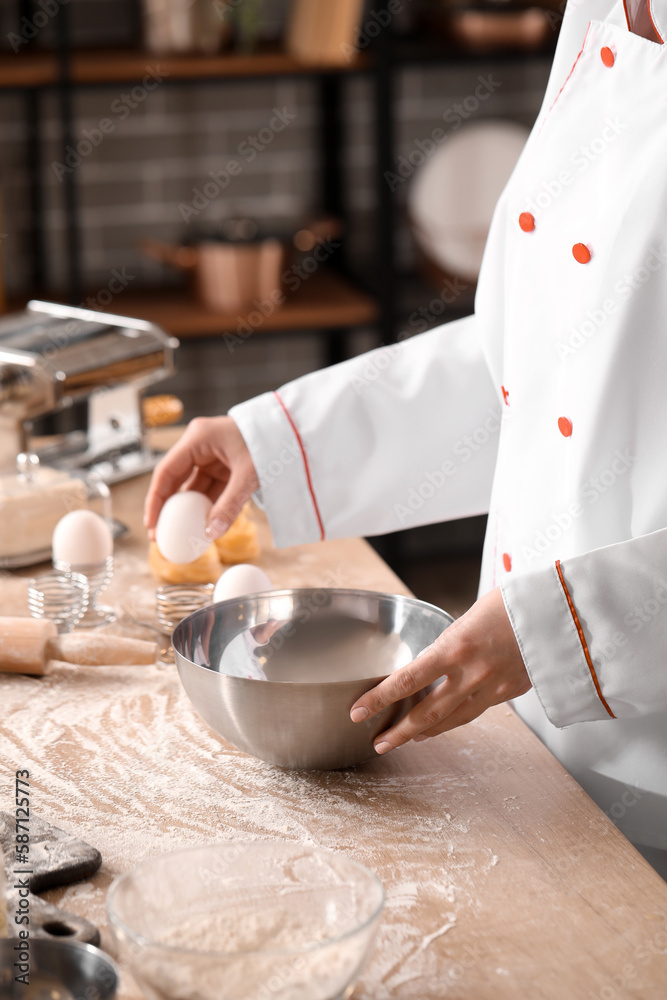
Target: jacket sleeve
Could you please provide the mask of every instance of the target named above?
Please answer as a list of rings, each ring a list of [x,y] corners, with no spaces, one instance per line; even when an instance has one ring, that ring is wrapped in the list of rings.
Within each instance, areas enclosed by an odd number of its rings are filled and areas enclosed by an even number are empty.
[[[561,728],[579,722],[644,716],[667,710],[667,530],[662,530],[588,552],[536,571],[507,578],[501,586],[506,607],[534,689],[550,722]]]
[[[274,393],[266,393],[229,410],[241,431],[257,468],[261,494],[277,547],[329,538],[379,534],[407,527],[487,512],[497,449],[500,405],[476,333],[474,317],[470,317],[299,378]]]

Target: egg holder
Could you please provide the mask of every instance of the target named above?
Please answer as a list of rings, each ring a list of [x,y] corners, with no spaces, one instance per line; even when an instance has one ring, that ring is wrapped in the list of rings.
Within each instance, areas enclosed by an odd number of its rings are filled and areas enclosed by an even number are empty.
[[[212,603],[214,588],[213,584],[176,584],[172,585],[161,585],[156,590],[156,603],[157,619],[166,634],[171,635],[176,626],[191,613]]]
[[[73,565],[62,560],[53,559],[53,566],[56,573],[67,579],[82,578],[86,581],[86,600],[82,615],[75,623],[78,628],[90,628],[113,623],[117,617],[113,608],[109,606],[98,604],[98,597],[108,586],[113,576],[114,560],[112,555],[102,562],[89,565]]]
[[[143,615],[139,617],[127,605],[122,605],[123,617],[133,624],[156,634],[165,644],[159,651],[159,660],[164,663],[174,663],[174,652],[171,643],[171,636],[176,626],[193,611],[198,610],[211,604],[213,599],[214,584],[179,584],[177,585],[160,585],[156,590],[156,621],[147,621]]]
[[[30,579],[28,586],[27,599],[30,616],[36,619],[48,619],[54,622],[61,633],[70,631],[78,625],[86,610],[88,599],[88,580],[82,575],[74,572],[68,575],[56,571]]]
[[[159,624],[169,638],[168,656],[169,662],[174,662],[174,652],[171,643],[171,635],[178,624],[191,613],[212,603],[214,584],[178,584],[176,585],[161,585],[156,590],[156,611]]]

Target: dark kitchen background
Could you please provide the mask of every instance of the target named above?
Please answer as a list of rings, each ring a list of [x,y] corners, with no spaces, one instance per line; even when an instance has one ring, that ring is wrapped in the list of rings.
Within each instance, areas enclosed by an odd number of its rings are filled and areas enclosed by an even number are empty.
[[[443,265],[418,232],[409,202],[430,155],[475,124],[500,122],[530,128],[541,105],[560,19],[558,5],[500,3],[452,4],[442,0],[152,0],[4,0],[0,7],[0,252],[2,256],[0,295],[3,311],[21,307],[32,295],[154,320],[180,339],[177,375],[158,389],[181,397],[185,419],[223,412],[236,403],[327,364],[471,312],[476,274]],[[478,518],[372,540],[417,594],[459,613],[473,600],[484,524]],[[286,301],[278,306],[264,291],[241,303],[211,301],[232,279],[211,281],[197,243],[208,236],[229,243],[279,244]],[[464,177],[443,175],[442,181],[475,215],[474,161]],[[482,241],[485,232],[449,233],[448,239]],[[231,261],[220,265],[234,270],[242,298],[240,267]],[[466,227],[464,207],[450,225]]]

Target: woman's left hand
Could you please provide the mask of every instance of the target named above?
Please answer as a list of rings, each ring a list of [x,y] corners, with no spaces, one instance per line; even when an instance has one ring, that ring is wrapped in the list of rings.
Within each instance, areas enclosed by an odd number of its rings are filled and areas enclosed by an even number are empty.
[[[350,712],[353,721],[360,722],[375,715],[396,701],[419,692],[441,677],[445,679],[394,726],[375,738],[375,749],[381,755],[412,740],[420,741],[458,727],[478,717],[488,708],[526,693],[532,687],[498,586],[478,600],[467,612],[444,631],[433,644],[408,665],[396,671],[357,701]]]

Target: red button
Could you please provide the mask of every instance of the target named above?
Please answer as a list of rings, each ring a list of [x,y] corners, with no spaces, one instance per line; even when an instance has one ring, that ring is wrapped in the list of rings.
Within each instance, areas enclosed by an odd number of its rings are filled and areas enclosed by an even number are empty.
[[[505,405],[509,405],[509,393],[507,389],[503,386],[501,386],[502,393]]]
[[[507,553],[503,553],[502,559],[504,568],[507,572],[510,572],[512,567],[512,561],[511,556]]]
[[[521,229],[525,232],[532,232],[535,228],[535,218],[530,212],[522,212],[519,217],[519,224]]]
[[[558,420],[558,427],[560,431],[563,436],[568,437],[572,435],[573,427],[572,422],[568,418],[564,417],[560,417]]]
[[[614,65],[615,59],[615,55],[613,51],[610,47],[605,46],[601,49],[600,53],[601,59],[606,68],[610,68]]]
[[[576,261],[582,264],[588,263],[591,259],[592,255],[591,251],[587,245],[582,243],[577,243],[572,248],[573,255]]]

